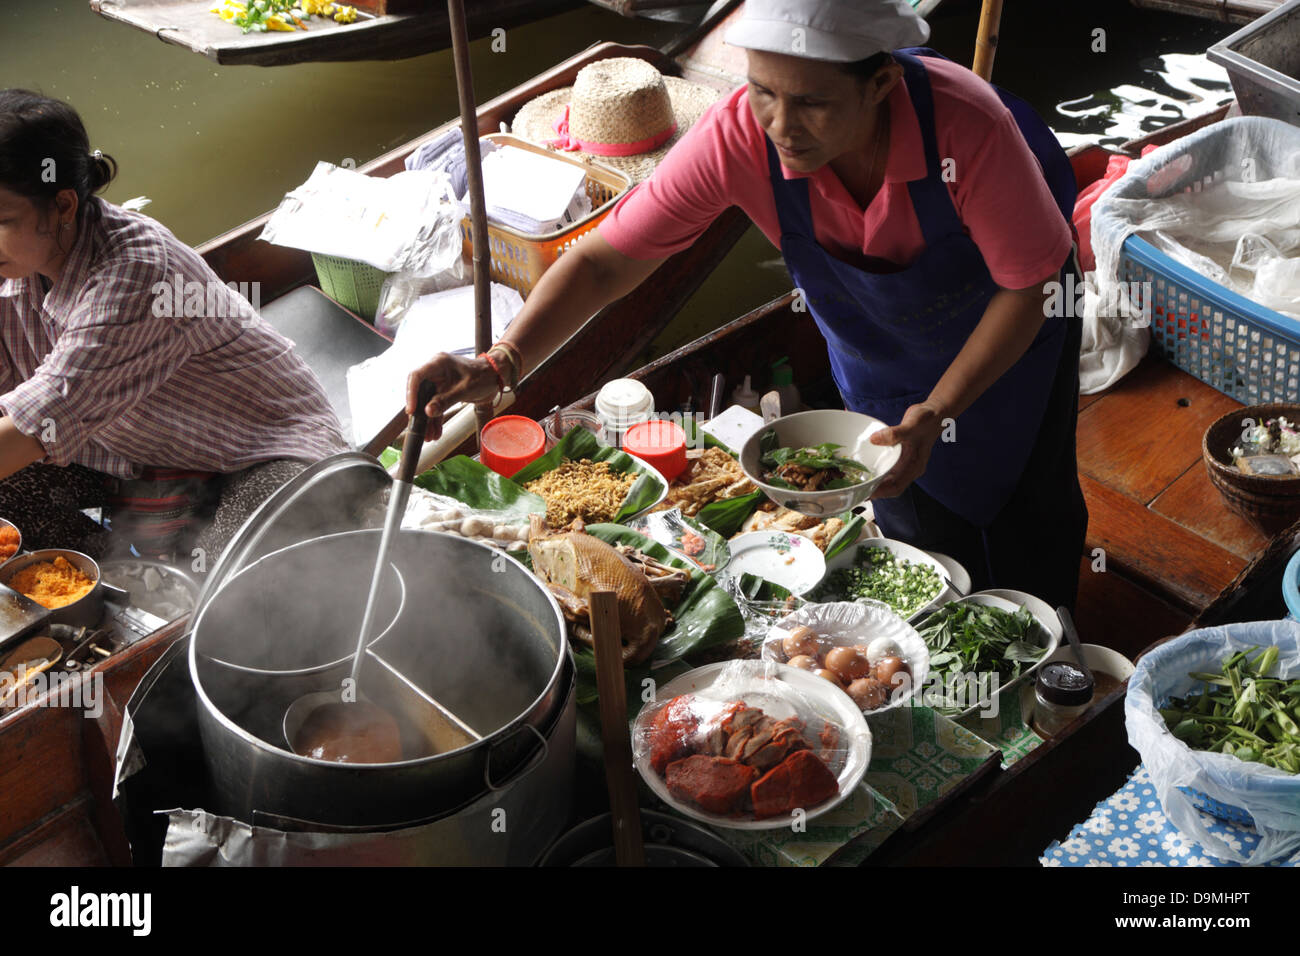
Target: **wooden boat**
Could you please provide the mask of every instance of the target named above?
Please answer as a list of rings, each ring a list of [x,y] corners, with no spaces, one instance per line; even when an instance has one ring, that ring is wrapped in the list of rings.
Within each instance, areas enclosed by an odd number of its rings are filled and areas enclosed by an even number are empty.
[[[1106,395],[1085,398],[1079,422],[1080,469],[1092,516],[1087,547],[1105,549],[1105,571],[1095,570],[1093,554],[1080,555],[1083,579],[1077,621],[1084,639],[1116,648],[1132,658],[1151,644],[1192,626],[1282,616],[1279,580],[1288,555],[1300,542],[1300,526],[1268,539],[1226,511],[1201,470],[1199,443],[1204,426],[1232,401],[1153,358]],[[32,707],[0,718],[0,863],[130,863],[125,836],[110,798],[122,707],[147,669],[186,628],[182,620],[135,644],[102,665],[110,701],[101,720],[90,720],[74,709]],[[1122,784],[1137,760],[1124,741],[1122,688],[1095,704],[1062,734],[1005,770],[990,762],[985,773],[928,807],[882,844],[870,862],[908,864],[1033,863],[1038,853]],[[715,371],[732,381],[786,354],[806,400],[834,402],[824,346],[807,313],[792,312],[793,296],[784,296],[632,374],[648,385],[663,408],[703,396]],[[1105,167],[1108,152],[1089,147],[1072,157],[1081,183],[1095,179]],[[246,230],[216,258],[235,267],[252,268],[252,230]],[[303,267],[289,250],[274,250],[286,286]],[[1148,141],[1163,141],[1217,116],[1212,115],[1127,146],[1133,154]],[[620,353],[618,327],[597,340]],[[496,100],[484,108],[489,117],[506,108]],[[571,62],[555,75],[571,77],[578,67]],[[1184,415],[1175,400],[1191,398]]]
[[[400,59],[448,48],[450,39],[446,2],[437,0],[357,0],[358,20],[348,25],[317,17],[308,22],[308,29],[291,32],[244,33],[209,12],[220,0],[90,0],[90,8],[101,16],[155,35],[161,40],[194,51],[222,65],[277,66],[304,62]],[[489,35],[493,29],[508,28],[578,7],[581,0],[480,0],[466,5],[466,20],[471,39]]]
[[[627,17],[638,16],[668,19],[684,19],[700,15],[709,8],[709,0],[589,0],[589,2]],[[907,0],[920,16],[925,17],[939,5],[942,0]]]
[[[1134,6],[1155,11],[1181,14],[1235,24],[1247,24],[1281,6],[1284,0],[1130,0]]]

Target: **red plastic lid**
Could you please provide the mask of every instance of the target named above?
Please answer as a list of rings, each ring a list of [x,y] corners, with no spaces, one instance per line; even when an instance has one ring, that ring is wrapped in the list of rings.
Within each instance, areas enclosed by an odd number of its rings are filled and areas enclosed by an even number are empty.
[[[531,419],[516,415],[504,415],[491,420],[484,426],[481,436],[480,459],[483,465],[508,478],[542,455],[545,448],[545,435],[541,426]]]
[[[686,467],[686,436],[681,427],[672,422],[661,420],[654,420],[633,425],[624,435],[622,446],[624,451],[639,458],[659,470],[668,481],[675,479]]]

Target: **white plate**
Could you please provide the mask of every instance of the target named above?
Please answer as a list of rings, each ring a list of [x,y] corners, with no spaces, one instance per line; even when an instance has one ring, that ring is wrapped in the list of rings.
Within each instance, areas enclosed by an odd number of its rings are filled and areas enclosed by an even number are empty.
[[[795,595],[801,595],[815,587],[822,579],[826,571],[826,562],[822,552],[811,539],[795,534],[778,531],[758,531],[739,535],[729,541],[731,559],[719,573],[719,577],[738,578],[745,573],[754,574],[785,588]]]
[[[952,591],[962,595],[969,593],[972,583],[969,573],[955,558],[937,551],[926,551],[926,553],[936,560],[946,569]]]
[[[839,726],[847,742],[847,758],[837,777],[840,791],[822,804],[807,809],[805,819],[810,820],[834,808],[856,788],[869,764],[872,742],[871,732],[863,715],[848,695],[821,678],[799,669],[767,661],[727,661],[708,665],[692,670],[657,688],[655,700],[643,706],[634,723],[633,740],[641,739],[648,728],[644,725],[655,704],[685,694],[707,692],[725,668],[738,664],[754,668],[752,694],[763,701],[770,699],[771,691],[764,691],[763,684],[771,679],[782,682],[799,692],[814,705],[819,717]],[[636,768],[649,787],[661,800],[693,819],[724,828],[746,830],[766,830],[790,827],[790,817],[778,816],[764,820],[744,820],[706,812],[695,806],[678,801],[669,791],[666,782],[650,765],[650,754],[648,750],[635,759]]]
[[[828,562],[826,568],[826,574],[842,569],[855,566],[857,552],[863,547],[881,547],[913,563],[929,565],[942,577],[957,582],[950,573],[947,565],[928,553],[906,543],[886,538],[871,538],[861,540]],[[916,622],[942,604],[957,598],[957,592],[946,586],[931,602],[907,617],[907,621]],[[962,571],[962,576],[969,587],[969,576],[953,558],[946,559]]]

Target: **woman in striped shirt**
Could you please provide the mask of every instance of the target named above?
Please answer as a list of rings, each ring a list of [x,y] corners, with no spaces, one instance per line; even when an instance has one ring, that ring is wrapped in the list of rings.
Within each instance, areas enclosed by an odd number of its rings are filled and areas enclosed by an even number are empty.
[[[25,91],[0,90],[0,514],[18,524],[27,547],[63,546],[104,553],[109,542],[80,509],[106,506],[117,531],[126,517],[136,518],[128,541],[143,553],[171,552],[192,545],[193,512],[215,509],[201,543],[209,560],[257,503],[306,464],[347,448],[321,384],[286,339],[264,322],[241,295],[221,281],[199,256],[155,220],[96,198],[116,174],[116,163],[90,148],[83,124],[71,106]]]

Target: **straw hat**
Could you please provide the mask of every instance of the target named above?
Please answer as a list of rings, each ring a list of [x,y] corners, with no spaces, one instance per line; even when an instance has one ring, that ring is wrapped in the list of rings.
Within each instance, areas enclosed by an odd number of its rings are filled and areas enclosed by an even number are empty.
[[[629,176],[634,184],[648,177],[669,149],[721,94],[714,89],[662,74],[645,60],[624,57],[602,60],[586,66],[577,74],[574,86],[551,91],[526,103],[517,114],[511,129],[514,135],[609,166]]]

